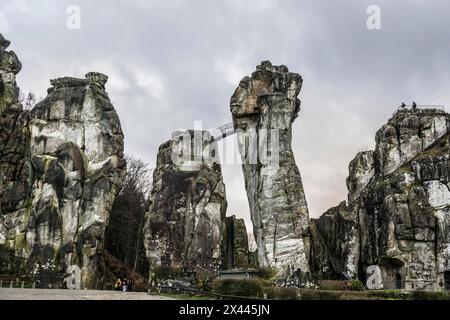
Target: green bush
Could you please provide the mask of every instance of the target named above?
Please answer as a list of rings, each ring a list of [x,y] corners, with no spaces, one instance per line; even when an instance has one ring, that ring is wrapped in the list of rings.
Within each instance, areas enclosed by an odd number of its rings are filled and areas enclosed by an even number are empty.
[[[412,299],[415,300],[450,300],[450,296],[448,292],[440,291],[438,291],[434,292],[430,291],[417,290],[412,292]]]
[[[182,275],[182,271],[180,268],[164,266],[158,266],[154,268],[153,267],[152,273],[153,273],[152,277],[158,282],[164,280],[170,279],[174,279],[179,277]]]
[[[306,289],[301,289],[303,290],[299,290],[300,298],[300,300],[339,300],[343,293],[344,292],[322,290]]]
[[[279,290],[278,299],[285,300],[297,300],[299,296],[298,293],[298,289],[285,287],[281,287],[283,288],[278,288]]]
[[[363,291],[364,289],[364,284],[360,281],[356,279],[352,279],[354,280],[350,280],[350,290],[353,291]]]
[[[359,291],[355,289],[361,288],[359,284],[354,284],[355,291],[345,290],[324,290],[304,289],[282,288],[276,287],[266,288],[264,291],[269,299],[282,299],[286,300],[290,299],[311,300],[450,300],[450,292],[442,291],[436,292],[419,290],[410,292],[402,290],[369,290]],[[333,286],[334,289],[337,286]]]
[[[262,297],[264,292],[264,288],[270,287],[270,283],[261,279],[215,279],[212,284],[213,292],[224,295],[240,296],[245,297]]]
[[[414,297],[412,297],[412,293],[406,291],[400,290],[369,290],[367,292],[370,297],[374,297],[386,299],[405,300],[410,300]]]
[[[213,281],[213,291],[220,294],[227,295],[251,297],[257,297],[261,298],[265,296],[269,299],[280,300],[294,300],[298,299],[298,289],[295,288],[279,287],[272,286],[270,282],[260,279],[244,279],[240,280],[232,279],[218,279]]]
[[[364,286],[362,282],[356,279],[352,279],[354,280],[321,280],[319,283],[319,289],[323,290],[340,291],[362,291],[364,290]]]
[[[435,291],[437,292],[430,291],[418,290],[410,292],[402,290],[372,290],[368,292],[369,296],[381,298],[385,299],[406,300],[450,300],[450,293],[443,291]]]
[[[297,300],[299,297],[298,293],[298,289],[294,288],[280,287],[265,287],[263,293],[264,294],[266,294],[268,299],[281,300]]]
[[[302,300],[320,300],[320,297],[319,290],[305,289],[303,289],[299,291],[299,299]]]
[[[345,281],[339,280],[321,280],[319,283],[319,289],[322,290],[342,291],[347,290],[349,285],[348,281],[346,279]]]
[[[195,280],[196,284],[200,290],[205,291],[212,291],[212,283],[215,278],[216,278],[216,274],[206,271],[198,271],[195,276]]]
[[[330,291],[318,291],[320,299],[321,300],[340,300],[343,294],[338,292]]]
[[[339,297],[339,300],[382,300],[382,298],[374,297],[370,297],[367,293],[367,291],[345,291],[341,293],[343,294]]]
[[[266,287],[263,292],[263,296],[265,294],[267,297],[267,299],[279,299],[280,293],[280,288],[276,287]]]
[[[277,269],[272,267],[258,267],[257,270],[257,276],[265,280],[271,280],[275,278],[277,274]]]

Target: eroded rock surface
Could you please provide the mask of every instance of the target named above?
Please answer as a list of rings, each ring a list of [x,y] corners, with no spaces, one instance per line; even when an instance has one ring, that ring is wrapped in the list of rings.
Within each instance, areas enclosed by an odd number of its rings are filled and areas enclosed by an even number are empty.
[[[24,233],[26,228],[24,223],[25,209],[31,196],[33,168],[30,159],[30,133],[28,128],[29,114],[23,110],[22,106],[19,102],[19,89],[16,84],[16,74],[21,70],[21,63],[14,52],[6,50],[11,43],[0,34],[0,273],[4,273],[14,269],[16,265],[21,263],[20,256],[20,249],[17,249],[18,256],[14,256],[17,242],[21,246],[25,241]]]
[[[344,201],[338,206],[331,208],[318,219],[311,219],[311,229],[313,244],[312,250],[314,257],[312,264],[312,268],[320,279],[349,279],[358,277],[359,247],[359,227],[354,212],[350,211]]]
[[[376,133],[376,145],[375,152],[361,153],[350,163],[350,173],[347,183],[349,191],[348,206],[343,203],[338,211],[331,209],[319,219],[319,224],[330,225],[324,229],[330,231],[320,233],[323,238],[316,259],[321,260],[320,252],[327,251],[329,255],[327,263],[333,267],[336,273],[351,275],[348,271],[353,270],[353,275],[359,274],[364,280],[368,266],[376,266],[382,276],[381,286],[385,288],[397,288],[416,289],[421,288],[438,290],[449,286],[450,282],[450,224],[450,188],[449,172],[450,143],[449,138],[450,116],[442,110],[432,109],[401,109]],[[350,212],[348,225],[356,225],[358,232],[341,230],[344,225],[340,217],[343,212]],[[354,259],[355,255],[353,248],[356,243],[359,248],[359,259]]]
[[[352,202],[357,199],[361,192],[367,185],[372,177],[373,177],[375,168],[373,151],[367,151],[363,152],[359,152],[355,157],[349,164],[349,175],[346,181],[348,192],[348,201]]]
[[[203,270],[214,271],[219,268],[221,261],[221,251],[222,231],[226,210],[225,186],[223,182],[220,165],[214,154],[215,146],[208,131],[184,131],[160,146],[157,159],[157,166],[154,172],[149,211],[146,215],[146,223],[144,229],[144,242],[151,269],[157,266],[167,266],[183,268],[187,270]],[[179,143],[179,136],[184,136],[185,140],[199,138],[197,146],[199,153],[186,151],[182,157],[174,159],[173,154],[181,155],[183,150],[179,149],[185,143]],[[191,143],[187,143],[187,148],[191,149]]]
[[[29,118],[28,113],[23,111],[23,107],[19,102],[19,89],[16,84],[16,74],[21,70],[21,64],[16,55],[13,51],[6,51],[10,43],[0,33],[0,213],[9,213],[21,208],[28,197],[31,186],[29,179],[29,132],[27,125]],[[6,241],[0,237],[0,243]]]
[[[438,139],[448,132],[448,116],[444,111],[436,109],[419,109],[414,112],[409,109],[400,109],[376,134],[376,138],[375,159],[379,165],[377,173],[386,175],[393,172],[403,164],[427,148]]]
[[[0,244],[2,255],[1,271],[27,274],[47,285],[61,286],[66,275],[80,270],[81,287],[98,288],[104,285],[104,264],[102,254],[105,229],[116,193],[121,182],[125,163],[123,159],[123,136],[119,119],[105,91],[107,77],[99,73],[87,73],[86,79],[64,78],[52,80],[48,96],[34,107],[31,112],[23,111],[17,100],[18,89],[15,85],[14,74],[20,70],[20,63],[15,55],[4,51],[6,41],[1,37],[0,56],[2,71],[3,91],[0,101],[1,118],[0,191],[1,204],[0,213]]]
[[[308,211],[301,178],[291,147],[292,133],[291,127],[300,109],[300,101],[297,97],[302,85],[302,79],[300,75],[290,72],[286,66],[274,66],[265,60],[250,77],[243,78],[230,101],[230,105],[235,129],[243,133],[240,137],[239,150],[243,158],[243,169],[246,188],[258,251],[258,261],[261,266],[277,267],[280,278],[288,278],[294,274],[309,273],[310,233]]]
[[[249,244],[247,232],[244,219],[238,219],[233,215],[225,218],[225,225],[223,229],[223,260],[222,267],[223,269],[244,268],[251,266],[254,261],[252,261],[252,257],[249,251]]]

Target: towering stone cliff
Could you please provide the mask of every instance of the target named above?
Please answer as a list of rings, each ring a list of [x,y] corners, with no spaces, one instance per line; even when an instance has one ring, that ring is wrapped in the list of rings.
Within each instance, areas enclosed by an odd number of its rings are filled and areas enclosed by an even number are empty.
[[[144,229],[144,242],[151,269],[160,266],[180,267],[190,271],[197,270],[215,271],[219,268],[221,261],[221,250],[222,232],[227,204],[225,194],[225,186],[223,181],[215,143],[207,131],[184,131],[176,133],[173,138],[160,146],[157,159],[157,166],[154,172],[149,211],[146,215],[146,221]]]
[[[25,208],[29,203],[31,195],[33,170],[30,158],[30,132],[28,128],[29,114],[23,110],[22,106],[19,102],[19,89],[16,84],[16,75],[21,69],[21,63],[14,52],[6,50],[11,43],[0,34],[0,154],[0,273],[4,273],[14,269],[23,262],[20,258],[23,245],[25,241],[25,231],[26,227],[24,221],[26,215]]]
[[[86,79],[66,78],[51,80],[52,87],[48,91],[48,96],[34,107],[31,112],[24,111],[17,101],[18,89],[15,85],[14,76],[21,68],[15,54],[4,51],[7,43],[2,36],[0,53],[3,89],[0,101],[1,118],[0,191],[1,204],[0,213],[0,230],[1,272],[10,272],[30,275],[44,285],[61,286],[66,275],[74,273],[80,278],[76,281],[80,287],[103,287],[104,263],[102,255],[105,229],[116,193],[121,182],[125,163],[123,159],[123,136],[119,120],[105,90],[107,77],[99,73],[87,73]]]
[[[450,192],[449,167],[450,145],[449,135],[450,123],[450,115],[438,109],[401,109],[376,133],[376,145],[375,152],[360,153],[350,164],[350,175],[347,181],[349,191],[348,206],[343,205],[331,215],[326,214],[320,218],[317,224],[322,240],[319,247],[328,251],[328,265],[333,265],[335,272],[349,276],[360,275],[364,280],[368,266],[374,266],[382,276],[381,286],[385,288],[428,289],[441,289],[450,285]],[[337,232],[344,229],[346,225],[351,226],[351,232]],[[347,212],[348,222],[338,218]],[[315,256],[319,260],[321,248]],[[327,223],[332,218],[333,223]]]
[[[243,159],[243,172],[258,251],[259,265],[276,267],[280,278],[288,278],[294,274],[309,273],[310,233],[308,211],[300,174],[291,148],[292,132],[291,127],[300,109],[300,102],[298,98],[302,83],[300,75],[289,72],[286,66],[274,66],[265,60],[250,77],[243,78],[230,101],[230,105],[235,129],[241,132],[239,142],[239,150]]]
[[[24,112],[22,106],[19,102],[19,89],[16,84],[16,75],[21,69],[21,63],[13,51],[6,51],[10,43],[0,33],[0,146],[0,214],[11,213],[22,206],[28,197],[31,186],[29,179],[30,164],[29,159],[30,152],[29,147],[30,134],[27,125],[29,117],[28,113]],[[0,232],[0,244],[5,241]]]

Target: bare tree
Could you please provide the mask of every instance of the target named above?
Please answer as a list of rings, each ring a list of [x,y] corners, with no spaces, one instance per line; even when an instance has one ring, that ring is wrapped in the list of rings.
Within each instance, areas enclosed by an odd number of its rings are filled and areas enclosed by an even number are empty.
[[[127,164],[126,171],[125,181],[122,187],[119,192],[119,195],[129,192],[135,193],[138,192],[143,194],[146,199],[150,192],[152,179],[151,175],[153,170],[149,169],[148,164],[143,161],[132,156],[127,156],[126,159]]]
[[[146,273],[143,243],[141,235],[144,222],[144,216],[147,209],[147,200],[150,192],[151,184],[151,171],[147,163],[131,156],[126,157],[127,163],[125,180],[114,202],[109,224],[106,231],[106,245],[108,252],[123,262],[131,266],[133,269],[142,273]]]

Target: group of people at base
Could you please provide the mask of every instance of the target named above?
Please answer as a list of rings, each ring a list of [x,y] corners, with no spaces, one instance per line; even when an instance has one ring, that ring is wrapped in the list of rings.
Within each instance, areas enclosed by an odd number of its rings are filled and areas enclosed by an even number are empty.
[[[121,291],[125,292],[133,290],[132,289],[132,279],[122,278],[119,277],[116,282],[115,284],[115,288],[117,291]]]

